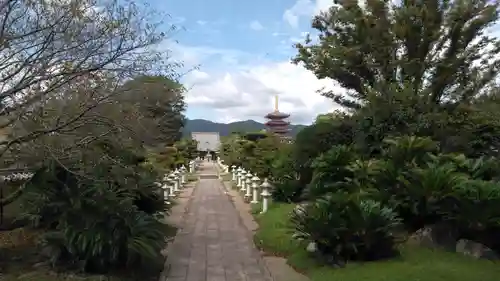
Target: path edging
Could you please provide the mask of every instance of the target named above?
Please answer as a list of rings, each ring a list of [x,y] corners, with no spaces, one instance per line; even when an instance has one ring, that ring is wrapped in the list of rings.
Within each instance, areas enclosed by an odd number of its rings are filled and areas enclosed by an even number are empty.
[[[271,255],[263,255],[261,249],[257,249],[261,255],[264,262],[264,267],[267,271],[274,281],[309,281],[310,279],[304,275],[298,272],[290,266],[285,258]],[[244,202],[237,190],[232,189],[232,184],[230,181],[226,181],[220,180],[225,191],[228,196],[228,198],[235,208],[238,211],[241,223],[245,226],[251,236],[251,241],[253,241],[255,231],[260,227],[251,213],[251,206]]]
[[[192,186],[188,187],[184,187],[179,195],[176,199],[185,198],[189,198],[185,202],[179,203],[173,207],[170,214],[165,218],[168,224],[168,218],[174,215],[175,211],[180,217],[178,225],[175,225],[176,229],[176,234],[175,232],[174,238],[169,241],[164,251],[166,252],[165,256],[164,267],[163,271],[160,273],[159,280],[162,281],[167,280],[168,274],[171,270],[168,259],[170,250],[170,248],[174,242],[177,235],[185,225],[186,218],[188,214],[194,198],[193,194],[195,190],[198,186],[200,182],[199,177]],[[180,206],[179,210],[173,210],[176,206]],[[183,195],[188,195],[184,197]]]

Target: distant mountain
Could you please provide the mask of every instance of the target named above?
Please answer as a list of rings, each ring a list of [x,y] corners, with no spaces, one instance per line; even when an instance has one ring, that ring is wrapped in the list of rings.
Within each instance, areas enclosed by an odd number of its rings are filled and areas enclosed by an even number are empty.
[[[192,120],[187,120],[183,132],[183,136],[190,136],[192,132],[218,132],[222,136],[226,136],[233,132],[254,132],[259,131],[265,129],[265,125],[261,123],[257,122],[253,120],[239,121],[226,124],[224,123],[218,123],[207,120],[201,119],[194,119]],[[290,135],[295,136],[306,125],[290,125]]]

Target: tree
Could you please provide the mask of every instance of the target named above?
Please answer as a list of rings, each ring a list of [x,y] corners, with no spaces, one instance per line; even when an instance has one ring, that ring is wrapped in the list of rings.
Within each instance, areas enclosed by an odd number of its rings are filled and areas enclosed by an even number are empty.
[[[159,24],[151,21],[155,16],[150,11],[143,9],[133,2],[110,0],[101,1],[51,0],[10,0],[0,3],[0,105],[0,129],[8,128],[16,132],[0,142],[0,158],[12,149],[20,150],[19,145],[73,126],[75,122],[116,92],[115,89],[129,77],[154,69],[158,71],[167,70],[171,72],[172,63],[168,62],[165,68],[161,63],[160,54],[149,47],[163,40],[165,34],[157,30]],[[56,101],[64,105],[69,102],[75,105],[75,99],[81,103],[70,111],[54,111],[50,114],[61,114],[33,130],[27,130],[23,123],[38,116],[45,116],[47,105]]]
[[[145,129],[154,130],[155,134],[151,134],[146,130],[144,133],[148,135],[147,145],[173,145],[174,142],[179,141],[182,135],[181,129],[185,121],[185,116],[183,115],[185,108],[185,103],[182,94],[184,90],[183,86],[169,77],[163,76],[148,76],[144,75],[135,78],[125,83],[123,87],[124,94],[123,96],[124,102],[135,105],[138,109],[146,118],[146,120],[153,121],[150,125],[143,124]]]
[[[311,181],[313,172],[312,163],[314,159],[327,151],[334,145],[350,145],[353,141],[355,126],[354,121],[350,116],[338,113],[331,118],[327,119],[318,118],[319,120],[315,123],[301,130],[296,136],[293,154],[295,168],[300,176],[300,183],[304,186]]]
[[[318,40],[314,43],[309,37],[304,44],[297,44],[299,54],[294,58],[294,63],[301,63],[320,78],[331,78],[350,91],[346,97],[334,92],[324,92],[325,96],[332,98],[338,103],[348,108],[357,109],[375,99],[381,99],[384,103],[402,91],[410,93],[412,97],[431,111],[444,102],[453,103],[469,103],[476,97],[488,91],[495,82],[500,64],[500,44],[499,39],[487,36],[485,30],[498,20],[498,1],[479,0],[471,1],[402,1],[400,5],[384,0],[368,0],[362,8],[356,0],[338,0],[334,6],[314,18],[312,26],[319,32]]]

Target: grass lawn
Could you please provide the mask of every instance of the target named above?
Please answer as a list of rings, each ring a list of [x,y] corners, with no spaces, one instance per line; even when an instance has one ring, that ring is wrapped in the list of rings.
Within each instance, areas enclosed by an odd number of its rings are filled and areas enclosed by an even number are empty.
[[[230,173],[226,174],[223,174],[222,176],[222,180],[225,181],[231,181],[232,179],[232,174]]]
[[[187,182],[191,182],[199,180],[198,179],[198,175],[194,173],[188,173],[186,176],[186,178]]]
[[[255,236],[255,242],[257,246],[274,255],[286,257],[290,265],[310,277],[311,281],[447,281],[451,280],[458,281],[493,281],[500,280],[500,263],[475,260],[458,254],[407,246],[401,246],[402,257],[394,260],[365,263],[352,263],[341,269],[336,269],[318,264],[311,258],[305,250],[306,245],[301,245],[292,239],[291,227],[288,218],[295,205],[289,204],[271,204],[269,211],[265,214],[255,216],[260,227]]]

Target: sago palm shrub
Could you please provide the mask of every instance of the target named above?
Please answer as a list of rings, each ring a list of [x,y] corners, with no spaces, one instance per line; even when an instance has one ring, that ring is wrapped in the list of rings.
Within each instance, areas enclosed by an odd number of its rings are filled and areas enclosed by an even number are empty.
[[[462,237],[483,243],[498,252],[500,252],[500,242],[498,238],[500,235],[500,210],[498,206],[500,206],[500,186],[499,182],[478,180],[468,180],[465,184],[457,186],[453,189],[453,193],[448,197],[447,204],[440,209],[442,217],[446,220],[456,225]]]
[[[398,193],[394,194],[392,207],[400,213],[406,224],[411,230],[415,230],[429,224],[435,223],[443,220],[442,212],[451,205],[450,197],[454,195],[454,191],[467,184],[469,178],[467,174],[458,172],[455,165],[451,163],[443,164],[433,162],[429,162],[423,167],[416,167],[409,171],[406,184]]]
[[[312,180],[306,188],[304,196],[310,199],[317,198],[329,192],[334,192],[338,190],[344,190],[353,186],[349,184],[347,186],[345,180],[347,178],[353,178],[353,173],[348,169],[348,165],[355,160],[357,156],[353,148],[349,146],[340,145],[338,146],[334,146],[329,150],[315,159],[311,166],[314,170]]]
[[[165,245],[165,235],[167,226],[161,221],[163,213],[168,209],[158,186],[152,183],[157,179],[154,172],[140,165],[144,159],[140,157],[135,157],[127,150],[122,155],[117,147],[94,147],[95,151],[87,151],[98,154],[101,160],[96,160],[90,154],[85,155],[86,165],[80,169],[70,170],[53,161],[39,171],[28,185],[22,200],[24,213],[22,217],[32,222],[33,226],[45,229],[46,233],[41,238],[41,244],[53,265],[61,263],[76,266],[86,271],[101,272],[129,266],[149,265],[161,260],[161,251]],[[69,167],[79,167],[75,165]]]
[[[394,211],[378,202],[363,196],[341,192],[328,194],[304,206],[297,209],[293,212],[291,220],[295,227],[295,237],[316,243],[319,253],[324,257],[331,257],[337,261],[362,260],[377,260],[391,257],[397,254],[395,231],[400,224],[400,220]]]

